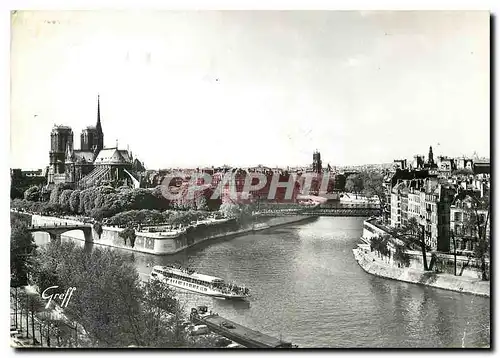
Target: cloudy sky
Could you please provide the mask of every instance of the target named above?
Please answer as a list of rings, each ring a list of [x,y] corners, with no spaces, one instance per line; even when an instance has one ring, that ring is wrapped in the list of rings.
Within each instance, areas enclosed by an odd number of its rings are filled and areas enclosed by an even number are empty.
[[[150,168],[177,166],[190,167],[205,165],[299,165],[311,163],[314,149],[320,150],[325,164],[338,165],[390,162],[395,158],[426,154],[431,144],[436,154],[489,156],[489,14],[484,12],[369,12],[298,11],[179,12],[17,12],[12,18],[11,85],[11,167],[36,168],[48,165],[51,127],[56,123],[72,126],[77,149],[82,128],[96,123],[97,93],[101,95],[101,117],[106,146],[128,147]]]

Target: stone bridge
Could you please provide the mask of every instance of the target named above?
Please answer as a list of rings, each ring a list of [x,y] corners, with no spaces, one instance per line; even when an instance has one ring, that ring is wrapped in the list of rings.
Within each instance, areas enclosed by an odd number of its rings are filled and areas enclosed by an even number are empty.
[[[52,223],[50,224],[33,225],[29,226],[29,231],[33,233],[34,232],[47,232],[50,236],[50,240],[53,241],[55,240],[60,241],[61,239],[61,235],[68,231],[76,230],[80,230],[83,232],[86,242],[93,242],[92,227],[90,224],[53,223]]]
[[[316,208],[297,210],[277,210],[263,211],[258,213],[259,216],[266,216],[270,217],[283,216],[304,215],[311,216],[325,216],[348,217],[368,217],[380,214],[380,209],[372,207],[340,207],[336,208]]]

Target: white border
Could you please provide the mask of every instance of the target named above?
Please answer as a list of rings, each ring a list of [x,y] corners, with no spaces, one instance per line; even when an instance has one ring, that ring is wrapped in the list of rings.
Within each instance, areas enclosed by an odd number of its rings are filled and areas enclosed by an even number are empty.
[[[294,0],[282,1],[272,0],[264,1],[246,0],[240,1],[220,0],[216,1],[190,0],[178,1],[144,0],[140,1],[122,0],[24,0],[15,1],[5,0],[0,3],[1,15],[1,29],[0,33],[2,54],[1,59],[1,72],[3,84],[0,88],[3,106],[0,106],[2,113],[2,120],[0,160],[3,166],[0,176],[0,184],[2,188],[10,188],[9,166],[10,162],[9,154],[10,150],[9,101],[10,72],[9,65],[10,37],[10,9],[66,9],[146,9],[190,9],[194,10],[213,9],[304,9],[371,10],[375,9],[408,10],[439,10],[443,9],[452,10],[489,10],[497,14],[498,1],[488,0],[460,0],[449,1],[437,0],[413,0],[409,1],[385,0],[372,1],[366,0],[336,1],[312,0]],[[9,346],[7,330],[7,321],[9,317],[6,289],[1,297],[4,316],[1,326],[0,335],[5,343],[1,346],[2,356],[13,355],[14,351]],[[1,212],[3,236],[4,242],[8,242],[9,234],[9,195],[6,191],[2,198]],[[10,266],[8,269],[9,255],[8,250],[4,248],[2,255],[2,279],[4,288],[8,285]],[[111,353],[103,351],[89,353],[95,356],[106,356]],[[438,352],[413,352],[417,354],[434,355],[441,354]],[[500,257],[498,253],[500,245],[496,243],[495,248],[495,258]],[[348,352],[339,352],[331,351],[336,355],[343,355]],[[366,352],[357,352],[356,355],[368,354]],[[43,354],[42,352],[35,352],[28,355]],[[159,351],[158,354],[173,354]],[[499,181],[495,180],[495,191]],[[480,352],[467,352],[471,354],[480,354]],[[495,155],[495,169],[498,159]],[[499,99],[497,93],[493,101]],[[495,66],[499,62],[495,57]],[[139,352],[132,355],[143,355]],[[457,354],[452,351],[447,354]],[[200,354],[198,353],[182,353],[186,354]],[[90,354],[80,352],[76,354]],[[495,138],[498,133],[495,129]]]

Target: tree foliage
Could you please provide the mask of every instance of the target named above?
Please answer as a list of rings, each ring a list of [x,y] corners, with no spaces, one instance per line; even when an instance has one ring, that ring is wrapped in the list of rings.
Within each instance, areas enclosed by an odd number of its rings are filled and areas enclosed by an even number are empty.
[[[419,224],[415,217],[411,217],[408,221],[406,225],[401,228],[397,228],[392,231],[392,235],[396,238],[401,240],[403,245],[401,249],[418,249],[422,252],[424,271],[430,271],[429,266],[427,263],[427,252],[431,250],[430,246],[425,242],[425,238],[423,234],[422,229]]]
[[[124,239],[124,245],[127,245],[127,241],[129,242],[131,247],[133,247],[135,242],[136,235],[135,231],[132,227],[128,227],[119,233],[119,236]]]
[[[25,200],[34,201],[39,201],[40,199],[41,191],[40,193],[40,188],[37,186],[30,186],[24,193],[24,198]]]
[[[11,229],[10,252],[11,282],[11,286],[14,287],[25,285],[27,281],[30,264],[30,257],[33,253],[36,247],[32,235],[28,230],[28,227],[25,221],[16,214],[12,212],[11,217]]]
[[[44,185],[47,181],[46,177],[40,176],[28,176],[24,174],[19,170],[13,170],[11,173],[11,188],[10,192],[11,196],[10,199],[24,199],[24,193],[31,187]]]
[[[356,196],[360,193],[361,193],[364,188],[363,183],[363,179],[361,175],[362,174],[352,174],[347,177],[345,186],[345,190],[356,194]]]
[[[64,289],[76,286],[76,290],[69,304],[65,309],[65,314],[81,324],[90,337],[92,347],[119,347],[128,346],[132,341],[134,329],[131,319],[139,313],[139,305],[138,300],[140,296],[139,279],[137,272],[121,255],[108,249],[103,250],[97,249],[88,252],[72,243],[58,243],[54,242],[42,249],[37,257],[38,268],[37,273],[37,282],[40,287],[50,287],[46,285],[56,285]]]
[[[81,211],[79,211],[80,195],[80,190],[74,190],[71,194],[69,200],[69,208],[71,213],[77,214]]]
[[[388,235],[382,235],[380,236],[375,236],[371,238],[370,243],[370,247],[372,251],[375,251],[379,253],[383,256],[388,256],[390,255],[390,251],[389,246],[390,239]]]
[[[62,191],[59,198],[59,204],[64,212],[70,212],[70,199],[73,192],[74,191],[70,189],[66,189]]]
[[[60,196],[65,189],[69,189],[69,185],[67,184],[62,183],[60,184],[56,184],[53,188],[50,193],[49,199],[49,203],[54,204],[59,204],[59,200]]]
[[[206,200],[205,196],[199,196],[196,201],[196,209],[201,211],[205,211],[208,210],[207,200]]]
[[[384,178],[382,174],[376,171],[365,171],[359,174],[363,183],[362,194],[368,198],[375,197],[379,199],[381,203],[385,203],[385,190],[383,185],[384,181]]]
[[[239,217],[241,213],[241,208],[239,205],[232,203],[228,202],[224,202],[220,207],[219,211],[225,216],[229,218],[239,218]]]
[[[79,323],[87,333],[90,347],[99,348],[127,347],[131,345],[142,347],[188,347],[199,346],[196,339],[189,336],[183,326],[185,314],[173,291],[158,281],[141,283],[137,272],[124,256],[113,250],[96,248],[89,252],[73,243],[51,242],[36,254],[34,282],[41,288],[56,285],[63,291],[70,287],[77,287],[68,305],[64,310],[65,315]],[[214,345],[209,342],[205,347]]]

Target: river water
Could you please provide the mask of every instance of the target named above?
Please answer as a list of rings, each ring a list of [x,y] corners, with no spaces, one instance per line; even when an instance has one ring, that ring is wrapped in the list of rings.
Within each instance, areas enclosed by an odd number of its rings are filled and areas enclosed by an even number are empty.
[[[248,301],[226,301],[189,293],[179,293],[178,297],[188,310],[195,305],[204,304],[222,316],[267,334],[298,344],[300,348],[313,347],[474,347],[490,345],[490,299],[376,277],[363,271],[354,260],[352,251],[362,233],[362,218],[321,217],[315,220],[210,243],[173,256],[158,256],[127,252],[128,259],[133,260],[139,272],[144,276],[149,274],[152,265],[179,262],[202,273],[218,276],[249,287],[252,295]],[[41,234],[36,234],[36,241],[40,243],[48,239]]]

